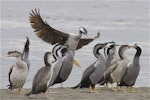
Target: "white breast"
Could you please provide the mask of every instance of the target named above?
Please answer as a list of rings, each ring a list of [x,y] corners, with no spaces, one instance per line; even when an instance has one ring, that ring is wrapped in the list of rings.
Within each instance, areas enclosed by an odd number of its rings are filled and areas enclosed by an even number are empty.
[[[15,88],[17,88],[23,86],[26,80],[28,72],[28,68],[26,63],[24,61],[22,64],[23,66],[22,67],[18,66],[17,67],[17,63],[15,66],[12,71],[11,76],[10,74],[10,79]]]

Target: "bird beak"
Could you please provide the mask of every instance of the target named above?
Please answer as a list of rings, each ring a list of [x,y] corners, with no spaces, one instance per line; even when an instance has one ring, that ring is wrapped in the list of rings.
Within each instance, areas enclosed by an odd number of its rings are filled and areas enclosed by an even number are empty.
[[[106,46],[105,46],[105,48],[111,48]]]
[[[115,46],[122,46],[117,44],[116,44]]]
[[[130,45],[127,47],[131,48],[135,47]]]
[[[116,51],[116,48],[113,48],[112,51]]]
[[[81,67],[79,63],[78,64],[77,60],[74,59],[73,61],[73,65],[74,63],[77,67]]]
[[[86,34],[84,35],[88,37],[86,38],[89,38],[88,34]]]
[[[3,59],[3,60],[9,57],[9,55],[7,55],[1,59]]]

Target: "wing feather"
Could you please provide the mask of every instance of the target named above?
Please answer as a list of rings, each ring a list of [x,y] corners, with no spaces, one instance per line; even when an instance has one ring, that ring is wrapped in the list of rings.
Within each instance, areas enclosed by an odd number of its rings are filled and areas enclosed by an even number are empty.
[[[81,84],[83,82],[88,78],[89,78],[90,75],[94,72],[95,68],[94,66],[95,62],[92,64],[86,69],[85,70],[83,73],[81,81]]]
[[[36,9],[34,10],[32,10],[30,14],[29,18],[31,25],[34,30],[34,31],[38,37],[44,41],[53,45],[54,44],[58,43],[62,45],[66,42],[69,36],[69,34],[67,33],[62,32],[53,28],[45,21],[43,21],[42,17],[41,19],[39,8],[38,10]],[[80,40],[78,45],[77,48],[78,49],[82,48],[83,46],[88,44],[94,40],[99,37],[100,33],[98,32],[97,36],[93,37],[95,38],[86,39],[82,39]]]
[[[34,31],[38,37],[44,41],[53,45],[54,44],[58,43],[63,44],[65,43],[69,36],[68,34],[57,30],[53,28],[49,25],[48,24],[46,21],[44,22],[40,15],[40,13],[39,9],[37,10],[36,8],[33,12],[33,9],[30,14],[29,18],[31,25],[34,30]]]
[[[99,38],[100,34],[100,32],[98,32],[96,36],[94,38],[90,38],[86,39],[87,38],[81,39],[80,40],[78,44],[77,49],[77,50],[90,43],[94,40],[98,38]]]

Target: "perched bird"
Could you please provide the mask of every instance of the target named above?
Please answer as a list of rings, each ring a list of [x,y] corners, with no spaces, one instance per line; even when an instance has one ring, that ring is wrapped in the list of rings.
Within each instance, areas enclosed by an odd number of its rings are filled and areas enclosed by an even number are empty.
[[[29,54],[29,48],[30,42],[28,37],[25,38],[27,38],[24,48],[22,55],[23,55],[23,62],[24,60],[27,64],[29,70],[30,65]]]
[[[35,75],[33,81],[32,85],[32,89],[30,93],[29,91],[28,95],[27,93],[26,96],[30,96],[32,94],[37,94],[42,93],[40,92],[46,93],[47,89],[47,85],[48,81],[52,76],[52,72],[51,71],[53,68],[52,64],[50,64],[52,63],[48,61],[49,57],[53,54],[50,52],[46,52],[44,56],[44,60],[45,66],[39,69]]]
[[[23,84],[24,86],[27,76],[28,72],[28,68],[27,63],[22,60],[22,54],[20,52],[16,51],[9,51],[7,55],[7,57],[15,57],[17,58],[16,63],[17,64],[12,65],[12,66],[9,71],[9,82],[10,84],[8,85],[10,90],[11,88],[13,92],[15,88],[19,88],[19,92],[22,93],[24,93],[23,88]]]
[[[124,86],[124,93],[126,93],[125,86],[131,86],[131,92],[136,92],[133,87],[139,74],[140,68],[140,63],[139,59],[140,61],[140,56],[142,51],[141,47],[139,45],[135,44],[133,47],[136,49],[136,53],[133,59],[133,62],[130,64],[128,66],[125,73],[122,78],[120,82],[119,86]]]
[[[97,60],[86,69],[85,70],[83,73],[82,78],[79,84],[78,84],[74,87],[72,88],[74,89],[79,87],[82,88],[86,87],[87,89],[89,86],[90,92],[95,92],[94,89],[95,91],[95,86],[101,79],[103,75],[103,73],[105,69],[105,59],[101,53],[99,53],[99,50],[105,48],[106,44],[106,43],[102,44],[99,44],[95,45],[94,50],[93,48],[93,52],[95,56],[97,59]]]
[[[120,81],[122,76],[124,75],[125,71],[127,68],[127,66],[129,62],[128,58],[125,56],[125,51],[130,48],[132,47],[128,45],[122,45],[119,49],[118,53],[120,58],[120,59],[117,60],[116,63],[115,63],[112,65],[107,69],[106,70],[104,73],[104,78],[106,82],[115,83],[116,81],[117,85],[118,85]],[[119,87],[116,89],[114,89],[112,86],[112,90],[114,90],[116,91],[120,89]]]
[[[35,11],[31,10],[33,11],[31,12],[29,18],[32,28],[35,29],[34,31],[38,37],[44,41],[53,45],[57,43],[61,44],[59,45],[64,45],[64,44],[68,45],[69,49],[73,50],[73,54],[75,51],[75,50],[80,48],[84,45],[86,45],[91,42],[95,39],[98,38],[100,33],[98,32],[97,36],[93,37],[95,38],[84,39],[80,39],[82,35],[83,34],[87,35],[87,31],[84,27],[80,27],[79,30],[79,34],[70,34],[59,31],[53,28],[49,25],[48,24],[46,21],[44,22],[40,15],[40,14],[39,10],[35,9]]]

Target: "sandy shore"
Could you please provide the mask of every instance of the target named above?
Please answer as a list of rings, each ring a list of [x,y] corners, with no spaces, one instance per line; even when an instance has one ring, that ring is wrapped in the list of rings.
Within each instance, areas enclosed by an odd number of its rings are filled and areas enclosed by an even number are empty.
[[[150,87],[141,87],[139,88],[135,88],[137,92],[135,93],[131,93],[129,88],[128,90],[127,88],[128,93],[124,93],[121,91],[115,92],[109,89],[103,88],[98,88],[97,91],[99,92],[95,93],[89,93],[89,90],[87,89],[75,89],[75,90],[68,88],[52,88],[51,90],[57,93],[48,93],[48,99],[51,100],[149,100],[150,98]],[[1,89],[0,91],[1,95],[1,100],[27,100],[27,99],[31,100],[35,99],[38,100],[45,99],[45,95],[44,94],[40,94],[36,97],[35,95],[28,97],[24,96],[23,94],[13,93],[9,90],[5,89]],[[31,89],[27,89],[27,92],[31,91],[29,90]]]

